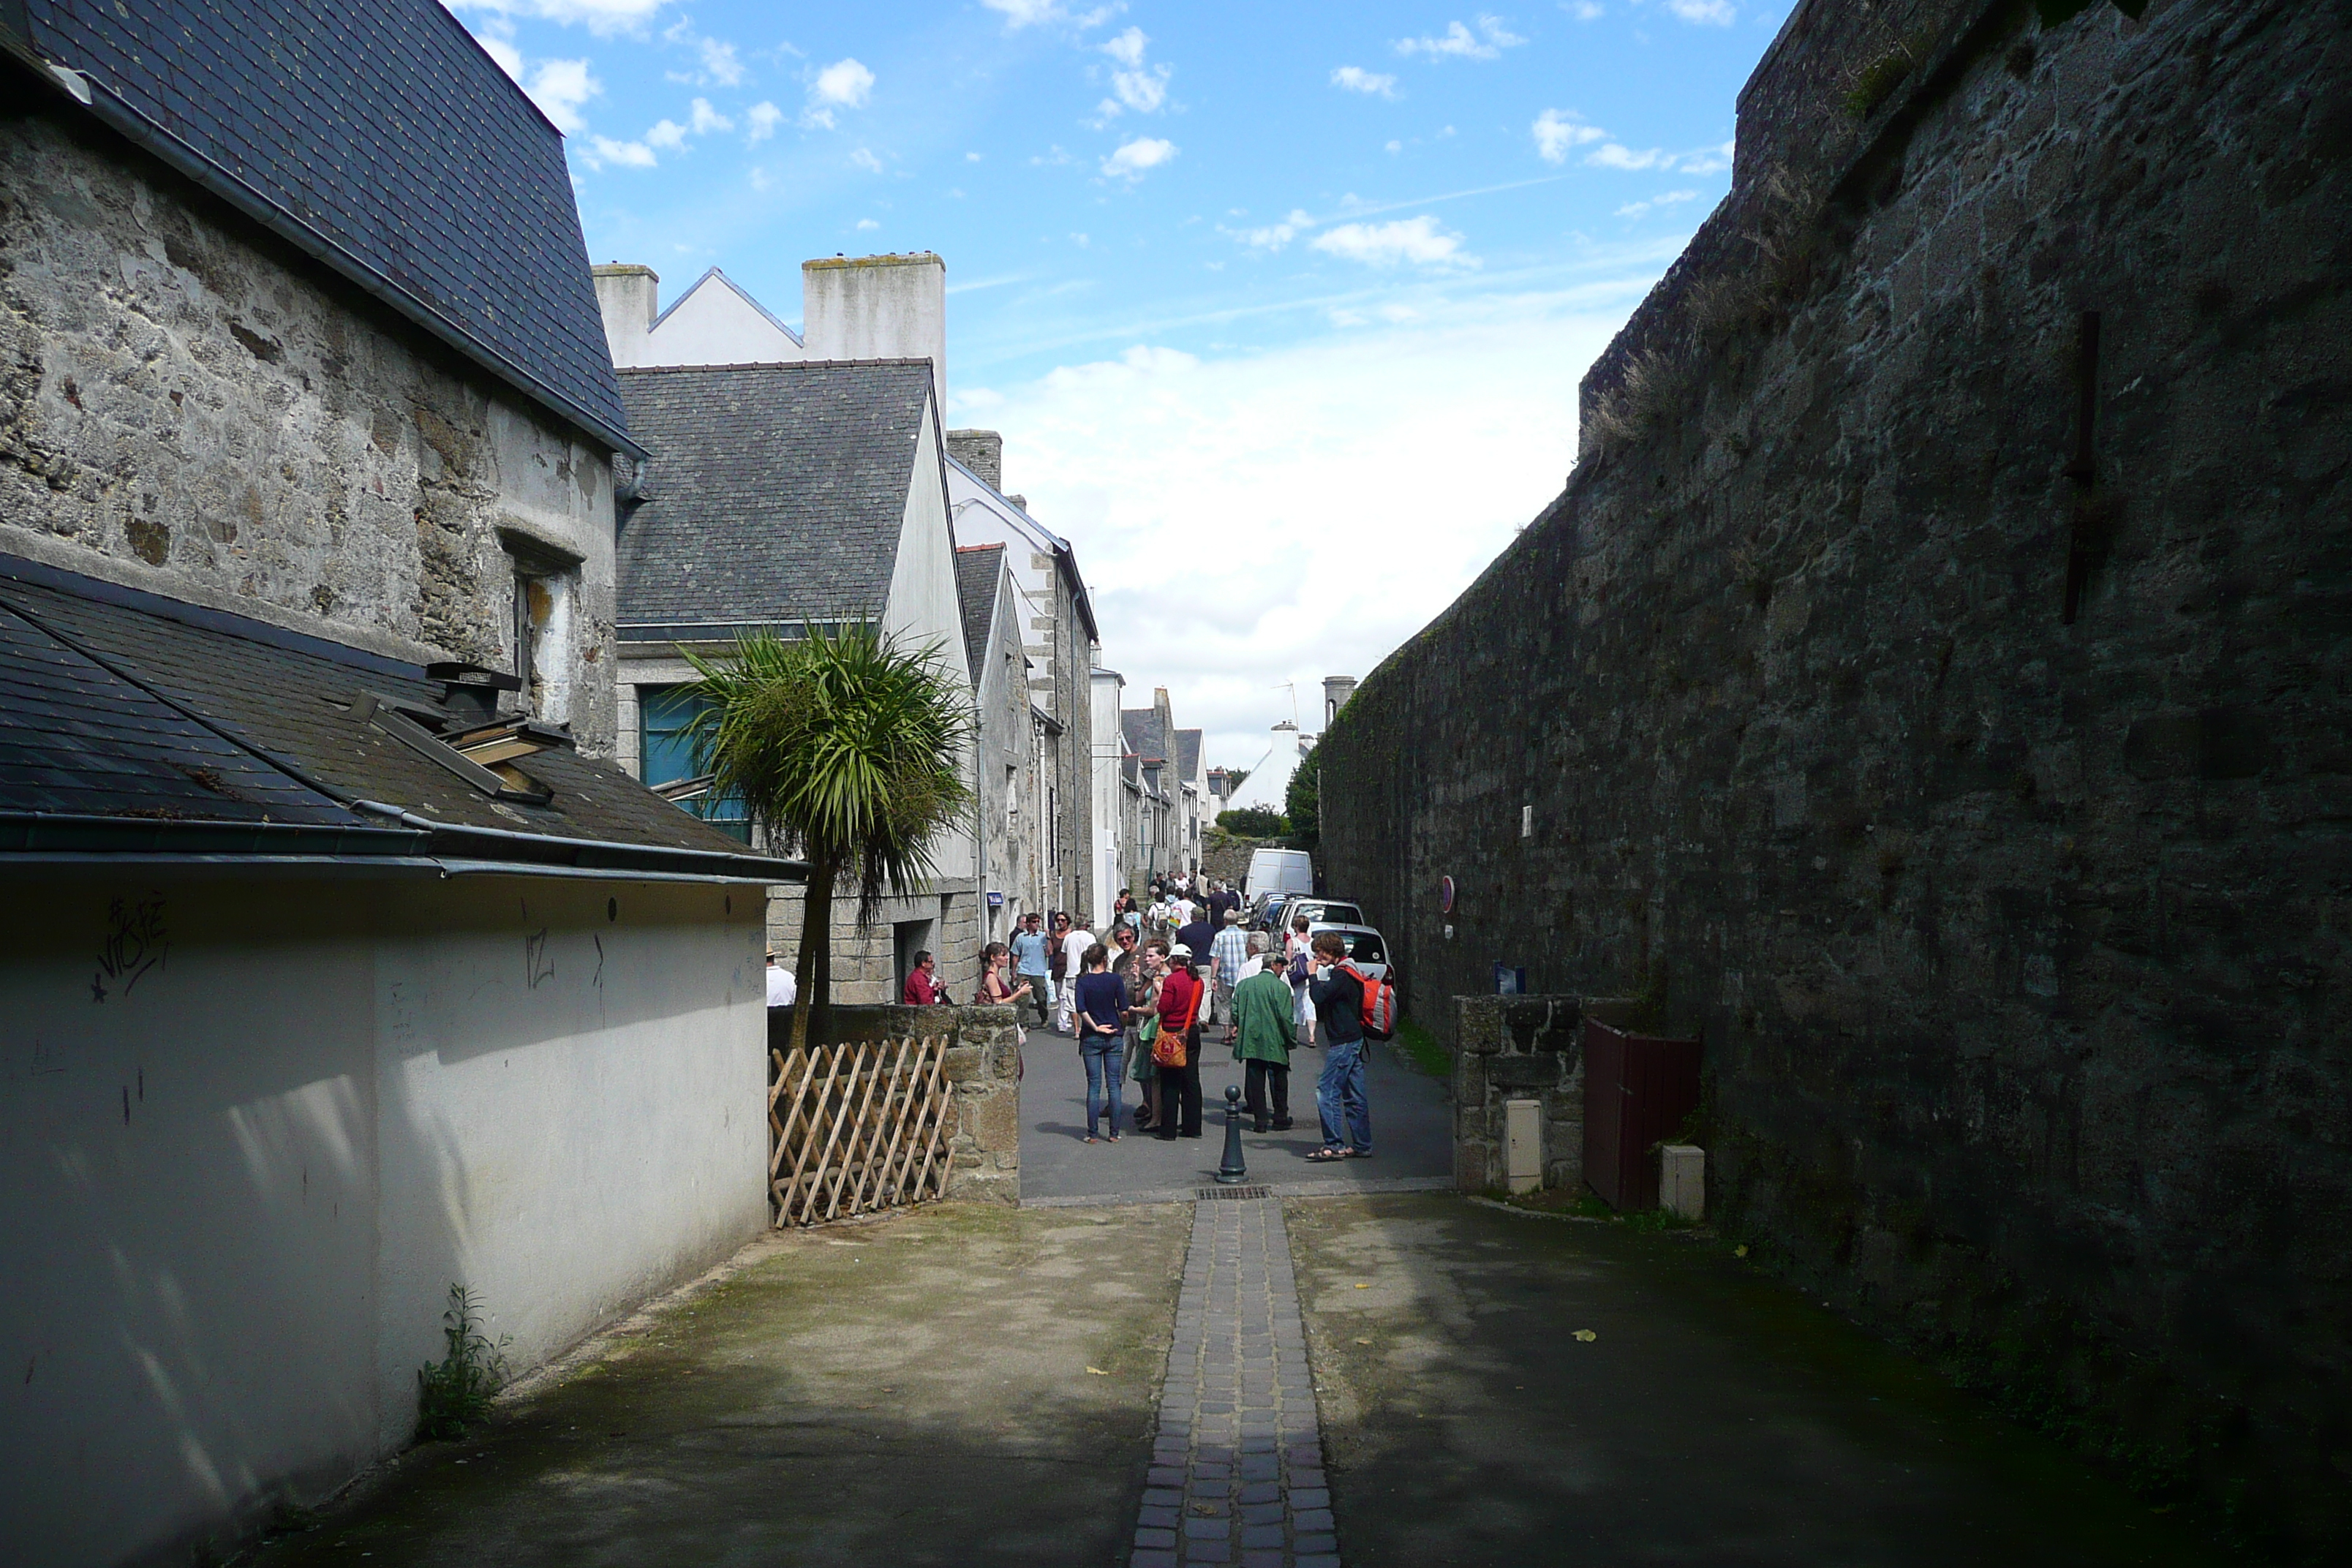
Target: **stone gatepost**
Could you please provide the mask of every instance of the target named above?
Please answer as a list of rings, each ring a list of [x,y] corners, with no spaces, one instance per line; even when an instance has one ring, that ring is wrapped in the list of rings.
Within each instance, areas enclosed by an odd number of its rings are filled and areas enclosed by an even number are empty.
[[[1454,1085],[1454,1174],[1457,1189],[1471,1193],[1502,1189],[1507,1183],[1506,1103],[1511,1100],[1532,1099],[1539,1102],[1543,1141],[1542,1185],[1572,1188],[1582,1181],[1584,1066],[1579,1042],[1586,1002],[1576,996],[1497,996],[1458,997]]]

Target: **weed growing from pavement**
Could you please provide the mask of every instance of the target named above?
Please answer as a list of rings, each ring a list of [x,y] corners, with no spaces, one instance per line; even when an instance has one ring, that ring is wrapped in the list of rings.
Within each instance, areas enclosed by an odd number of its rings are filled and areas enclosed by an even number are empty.
[[[425,1363],[418,1368],[419,1401],[416,1436],[419,1441],[461,1437],[470,1425],[481,1419],[509,1374],[503,1352],[511,1337],[503,1336],[494,1343],[481,1330],[478,1299],[461,1284],[452,1283],[448,1292],[449,1305],[443,1316],[446,1353],[440,1363]]]
[[[1413,1068],[1430,1077],[1450,1081],[1453,1074],[1453,1058],[1426,1029],[1408,1016],[1401,1018],[1393,1044]]]

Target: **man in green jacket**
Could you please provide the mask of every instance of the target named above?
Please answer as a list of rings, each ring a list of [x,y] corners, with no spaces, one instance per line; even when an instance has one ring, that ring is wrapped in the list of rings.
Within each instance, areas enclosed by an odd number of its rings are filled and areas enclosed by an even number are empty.
[[[1293,1037],[1294,994],[1279,966],[1271,964],[1265,956],[1272,940],[1262,932],[1249,937],[1250,951],[1258,960],[1257,971],[1242,979],[1233,992],[1233,1006],[1239,1031],[1234,1058],[1245,1062],[1245,1101],[1256,1132],[1289,1130],[1293,1124],[1288,1100],[1289,1051]],[[1271,1120],[1267,1104],[1271,1089]]]

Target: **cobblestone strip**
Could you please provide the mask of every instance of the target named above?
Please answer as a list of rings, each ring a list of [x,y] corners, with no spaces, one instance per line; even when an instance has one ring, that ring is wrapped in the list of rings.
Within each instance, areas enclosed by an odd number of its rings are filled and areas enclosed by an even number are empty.
[[[1278,1200],[1197,1201],[1149,1478],[1135,1537],[1131,1568],[1174,1568],[1192,1563],[1239,1563],[1244,1568],[1339,1568],[1317,1413],[1286,1228]]]

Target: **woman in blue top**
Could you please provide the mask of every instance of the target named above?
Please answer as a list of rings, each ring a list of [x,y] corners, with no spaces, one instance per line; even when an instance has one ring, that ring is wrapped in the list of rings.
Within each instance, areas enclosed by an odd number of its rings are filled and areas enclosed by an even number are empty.
[[[1125,1043],[1125,1015],[1130,1003],[1121,978],[1108,972],[1108,950],[1098,942],[1087,948],[1082,955],[1083,973],[1076,982],[1073,1017],[1087,1077],[1087,1142],[1118,1142],[1122,1097],[1121,1072]],[[1108,1112],[1107,1128],[1100,1119]]]

